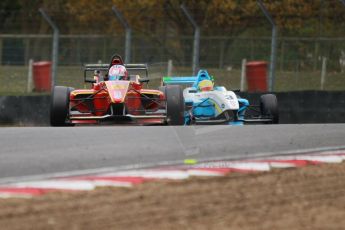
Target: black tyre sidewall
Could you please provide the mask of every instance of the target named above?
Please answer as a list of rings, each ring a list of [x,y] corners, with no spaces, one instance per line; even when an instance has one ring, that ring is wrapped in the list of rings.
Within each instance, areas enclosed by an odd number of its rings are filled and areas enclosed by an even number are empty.
[[[265,94],[260,97],[260,102],[261,114],[264,115],[268,115],[272,116],[272,122],[270,123],[277,124],[279,121],[279,116],[278,103],[276,95],[272,94]]]
[[[66,119],[69,113],[69,99],[70,91],[73,89],[62,86],[55,86],[51,97],[50,118],[50,122],[52,126],[66,126]]]
[[[169,85],[165,87],[166,99],[167,107],[166,105],[167,112],[168,124],[171,125],[183,125],[184,123],[184,103],[183,92],[181,86],[177,85]]]

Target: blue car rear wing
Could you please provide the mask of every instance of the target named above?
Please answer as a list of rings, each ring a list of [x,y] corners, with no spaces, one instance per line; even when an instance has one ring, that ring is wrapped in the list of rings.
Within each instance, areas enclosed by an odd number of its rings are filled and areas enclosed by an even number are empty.
[[[184,76],[180,77],[163,77],[163,85],[170,85],[174,84],[183,85],[193,84],[197,81],[197,77],[195,76]]]
[[[180,85],[184,84],[186,85],[191,84],[194,86],[192,87],[197,87],[198,83],[203,80],[211,80],[213,83],[213,77],[209,75],[207,71],[205,70],[199,70],[197,76],[187,76],[175,77],[177,76],[171,77],[163,77],[163,85],[174,84],[180,84]]]

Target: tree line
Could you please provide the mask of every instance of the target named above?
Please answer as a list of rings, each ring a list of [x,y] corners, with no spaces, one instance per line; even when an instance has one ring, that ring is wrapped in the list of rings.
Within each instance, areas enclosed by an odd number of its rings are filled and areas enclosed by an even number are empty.
[[[42,7],[48,12],[64,34],[87,33],[95,33],[110,34],[119,33],[122,29],[111,10],[112,5],[116,6],[122,13],[131,26],[136,32],[146,34],[168,34],[181,35],[190,34],[192,29],[180,7],[183,2],[202,29],[203,35],[226,36],[236,36],[243,33],[258,35],[264,31],[269,31],[270,26],[257,4],[256,0],[130,0],[80,0],[76,1],[66,0],[1,0],[0,5],[0,33],[49,33],[49,27],[44,21],[38,12],[38,8]],[[265,5],[275,20],[281,35],[288,36],[345,36],[345,7],[340,0],[263,0]]]

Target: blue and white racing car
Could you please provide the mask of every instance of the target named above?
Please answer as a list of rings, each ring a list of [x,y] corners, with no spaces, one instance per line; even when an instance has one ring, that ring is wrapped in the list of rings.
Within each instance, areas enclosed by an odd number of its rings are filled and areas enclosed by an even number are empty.
[[[260,105],[251,105],[247,99],[242,98],[233,91],[229,91],[223,86],[214,86],[214,80],[212,76],[210,76],[206,70],[200,70],[196,76],[186,77],[163,77],[163,87],[169,85],[180,85],[184,87],[183,94],[185,105],[185,124],[228,124],[239,125],[250,122],[269,123],[274,124],[279,122],[278,102],[276,96],[273,94],[265,94],[260,96]]]

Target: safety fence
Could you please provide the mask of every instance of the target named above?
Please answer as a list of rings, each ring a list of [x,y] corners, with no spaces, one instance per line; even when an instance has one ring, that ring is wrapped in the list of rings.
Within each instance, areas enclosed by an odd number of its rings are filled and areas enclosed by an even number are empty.
[[[274,91],[319,90],[345,90],[345,38],[306,38],[280,37],[278,41],[277,58]],[[261,60],[269,62],[271,37],[209,37],[201,37],[200,52],[200,67],[209,69],[210,73],[215,77],[216,83],[221,84],[233,89],[240,88],[241,64],[244,58],[248,61]],[[59,39],[59,61],[57,71],[56,84],[78,87],[83,87],[82,76],[82,65],[86,63],[108,63],[111,56],[115,53],[124,55],[124,36],[82,35],[61,35]],[[52,43],[52,35],[0,35],[0,94],[22,94],[27,92],[28,66],[29,60],[38,61],[51,61]],[[171,60],[173,64],[170,74],[175,75],[192,75],[192,64],[193,36],[168,36],[164,37],[133,35],[131,63],[149,63],[151,78],[159,78],[168,74],[168,61]]]
[[[328,58],[328,66],[329,71],[345,71],[345,66],[342,66],[340,62],[345,60],[345,37],[333,38],[289,37],[278,37],[277,70],[286,71],[316,71],[321,69],[322,57]],[[241,62],[244,58],[248,60],[269,60],[270,56],[271,41],[271,37],[238,37],[202,36],[200,44],[200,66],[206,68],[240,68]],[[117,53],[124,56],[124,36],[86,35],[61,35],[59,38],[59,65],[66,66],[73,66],[93,62],[108,62],[112,54]],[[131,62],[140,62],[149,63],[166,62],[171,59],[179,66],[191,66],[192,62],[193,36],[179,36],[167,35],[163,38],[159,36],[150,35],[152,36],[133,35]],[[52,44],[52,35],[3,35],[0,35],[0,65],[28,65],[29,59],[40,60],[51,60]]]

